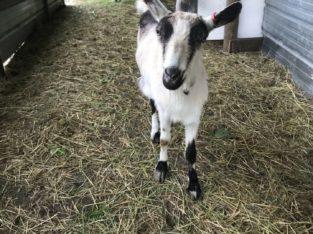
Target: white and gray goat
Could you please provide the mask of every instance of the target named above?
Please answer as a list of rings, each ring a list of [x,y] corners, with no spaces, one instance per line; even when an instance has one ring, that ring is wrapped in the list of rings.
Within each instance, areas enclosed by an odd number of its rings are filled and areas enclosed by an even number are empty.
[[[159,182],[163,182],[168,171],[168,167],[167,163],[168,157],[167,150],[171,137],[171,123],[178,122],[182,123],[185,128],[185,142],[186,146],[185,155],[189,165],[189,183],[188,190],[192,199],[197,199],[201,194],[201,190],[198,179],[195,166],[196,158],[196,150],[195,141],[200,121],[201,111],[208,97],[207,74],[202,59],[201,44],[205,42],[209,32],[215,28],[222,26],[232,21],[238,17],[242,6],[239,1],[229,6],[222,11],[209,17],[202,17],[196,14],[182,11],[171,12],[158,0],[137,0],[136,4],[140,17],[140,22],[137,43],[136,59],[141,75],[139,82],[139,86],[143,94],[150,99],[150,103],[152,110],[152,121],[151,138],[153,142],[160,143],[160,156],[155,171],[155,177]],[[160,127],[158,122],[159,116]]]

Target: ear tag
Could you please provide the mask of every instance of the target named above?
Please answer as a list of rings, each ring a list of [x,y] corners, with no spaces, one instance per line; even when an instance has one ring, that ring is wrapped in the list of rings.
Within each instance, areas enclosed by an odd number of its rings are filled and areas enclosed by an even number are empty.
[[[211,16],[212,21],[213,21],[215,24],[217,20],[216,15],[218,13],[214,12]]]

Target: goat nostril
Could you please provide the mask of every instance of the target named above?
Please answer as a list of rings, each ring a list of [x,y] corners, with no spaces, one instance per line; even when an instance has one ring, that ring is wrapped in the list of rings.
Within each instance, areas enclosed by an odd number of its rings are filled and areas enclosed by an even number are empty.
[[[180,73],[180,70],[176,67],[170,67],[165,69],[165,74],[171,78],[177,77]]]

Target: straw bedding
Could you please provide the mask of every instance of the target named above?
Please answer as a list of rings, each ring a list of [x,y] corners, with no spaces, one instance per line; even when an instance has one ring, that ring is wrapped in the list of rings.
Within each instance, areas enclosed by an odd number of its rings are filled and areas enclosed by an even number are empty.
[[[46,232],[79,233],[161,233],[308,233],[312,232],[313,204],[313,149],[312,102],[295,88],[287,71],[272,60],[257,53],[222,54],[220,43],[210,42],[204,45],[204,58],[209,76],[209,101],[205,107],[197,142],[198,152],[197,166],[204,193],[203,198],[196,202],[190,200],[185,190],[187,186],[187,169],[183,153],[183,128],[179,125],[175,125],[172,132],[173,139],[169,149],[170,176],[163,185],[153,181],[153,172],[158,156],[158,147],[149,142],[150,112],[148,103],[139,92],[137,86],[138,70],[135,63],[136,29],[138,20],[131,1],[119,3],[90,0],[60,10],[52,20],[32,36],[7,68],[11,78],[0,85],[0,230],[6,232],[42,233]]]

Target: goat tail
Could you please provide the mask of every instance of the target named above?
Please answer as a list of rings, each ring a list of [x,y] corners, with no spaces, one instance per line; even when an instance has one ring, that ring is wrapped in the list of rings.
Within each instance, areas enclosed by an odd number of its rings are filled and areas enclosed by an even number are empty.
[[[137,14],[141,15],[147,11],[148,11],[148,8],[146,4],[143,0],[136,0],[136,4]]]

